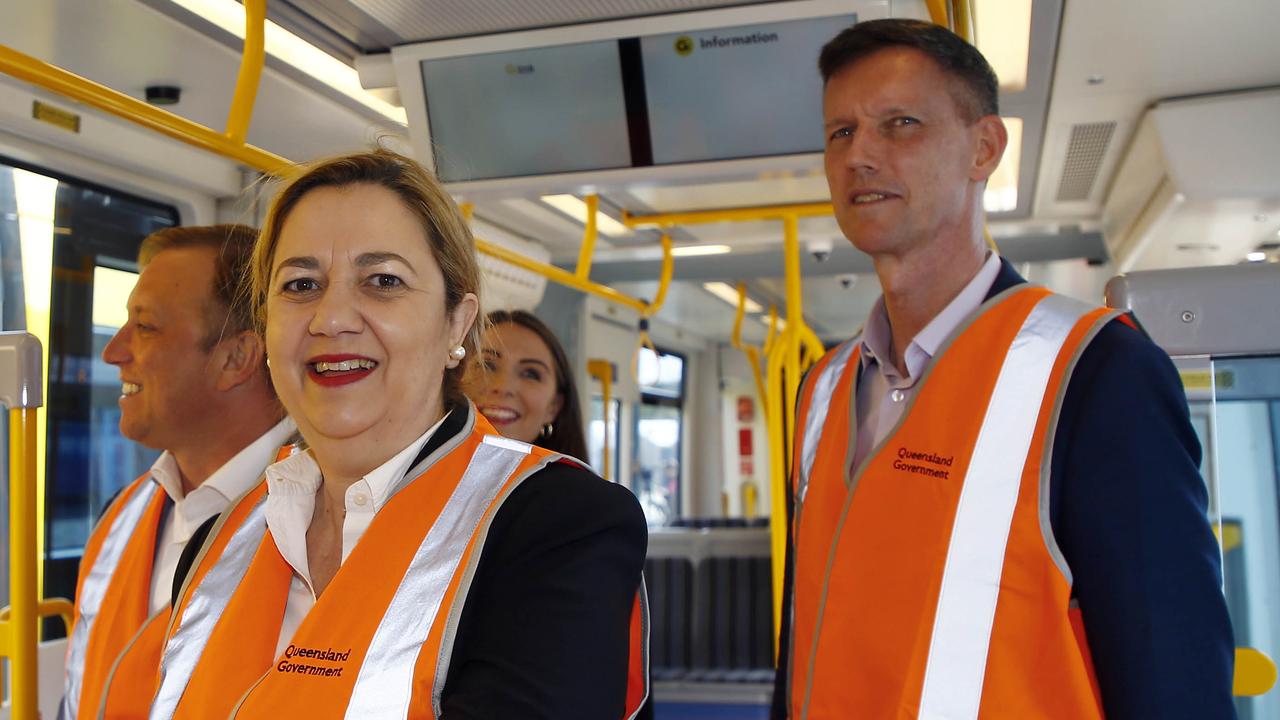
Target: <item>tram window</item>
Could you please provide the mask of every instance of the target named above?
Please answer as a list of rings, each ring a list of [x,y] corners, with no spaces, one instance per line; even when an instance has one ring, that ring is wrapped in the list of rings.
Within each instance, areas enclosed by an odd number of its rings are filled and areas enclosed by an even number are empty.
[[[0,158],[0,253],[4,262],[0,283],[0,309],[4,330],[25,330],[39,337],[45,348],[47,388],[45,395],[44,451],[46,595],[72,595],[77,561],[92,525],[107,500],[150,466],[157,454],[124,439],[118,429],[119,373],[100,359],[103,348],[122,321],[125,302],[136,277],[136,254],[143,238],[153,231],[178,224],[177,209]]]
[[[651,526],[669,525],[680,517],[681,442],[683,414],[685,357],[679,354],[642,348],[638,359],[637,370],[642,399],[636,409],[632,486]]]
[[[1280,357],[1218,358],[1202,379],[1213,378],[1212,400],[1191,401],[1193,423],[1205,450],[1202,472],[1217,484],[1226,597],[1238,646],[1255,647],[1273,658],[1280,654]],[[1253,698],[1236,698],[1240,719],[1280,717],[1280,698],[1273,693]]]
[[[591,399],[591,414],[587,434],[588,463],[603,475],[603,455],[606,424],[605,422],[602,396],[596,395]],[[609,438],[610,466],[609,478],[615,481],[619,480],[619,441],[620,437],[619,420],[621,413],[621,401],[613,397],[610,402],[608,426],[612,431]]]

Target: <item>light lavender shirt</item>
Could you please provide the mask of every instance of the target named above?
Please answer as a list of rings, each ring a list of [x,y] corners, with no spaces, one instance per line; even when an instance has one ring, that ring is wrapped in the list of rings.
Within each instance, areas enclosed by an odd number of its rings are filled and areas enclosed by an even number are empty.
[[[905,370],[896,367],[891,349],[891,330],[883,296],[876,301],[864,326],[861,345],[861,374],[857,389],[856,408],[857,415],[856,444],[851,473],[855,471],[874,449],[896,425],[916,389],[917,381],[925,372],[944,341],[957,329],[963,320],[980,306],[999,273],[1001,259],[989,250],[985,262],[959,294],[911,340],[904,354]]]

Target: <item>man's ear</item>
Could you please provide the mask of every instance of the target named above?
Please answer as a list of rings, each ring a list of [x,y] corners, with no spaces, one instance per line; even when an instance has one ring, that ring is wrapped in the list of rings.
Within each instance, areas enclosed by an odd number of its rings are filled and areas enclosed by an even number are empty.
[[[227,391],[235,388],[252,379],[264,366],[265,349],[262,339],[253,331],[243,331],[233,336],[222,340],[214,348],[214,366],[217,370],[216,388],[221,391]]]
[[[1008,143],[1008,131],[999,115],[988,115],[977,120],[972,129],[975,135],[975,151],[974,162],[970,172],[970,179],[977,181],[985,181],[996,171]]]

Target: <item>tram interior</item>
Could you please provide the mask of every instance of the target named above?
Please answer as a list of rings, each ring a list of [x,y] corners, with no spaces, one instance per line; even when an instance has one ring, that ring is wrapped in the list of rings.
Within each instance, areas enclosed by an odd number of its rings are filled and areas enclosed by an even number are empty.
[[[924,0],[656,1],[534,0],[462,4],[436,0],[269,0],[266,60],[246,141],[289,160],[304,161],[380,143],[435,163],[483,240],[573,273],[581,267],[589,196],[600,202],[588,279],[642,303],[620,304],[492,257],[483,257],[489,307],[524,307],[541,316],[561,338],[576,369],[593,467],[636,492],[652,528],[646,578],[654,609],[652,656],[658,718],[767,718],[773,663],[770,575],[770,437],[765,402],[745,347],[761,352],[790,319],[783,216],[732,216],[736,208],[810,207],[829,201],[816,125],[811,144],[748,158],[653,140],[649,166],[575,165],[565,157],[546,160],[555,171],[484,169],[497,159],[469,153],[486,132],[530,133],[529,144],[552,139],[499,116],[503,99],[469,95],[470,76],[447,64],[433,86],[430,62],[628,37],[669,39],[790,24],[820,36],[852,17],[931,17]],[[1166,345],[1183,373],[1224,553],[1225,588],[1239,645],[1280,655],[1280,380],[1280,139],[1274,119],[1280,115],[1280,3],[1254,0],[1207,5],[1186,0],[976,0],[976,44],[991,57],[1010,55],[1001,86],[1002,110],[1016,139],[985,199],[993,244],[1031,281],[1095,303],[1116,275],[1244,266],[1270,275],[1213,319],[1236,334],[1190,353]],[[37,466],[42,595],[71,598],[84,541],[105,500],[148,467],[157,454],[123,439],[117,428],[118,372],[100,359],[103,346],[123,321],[138,245],[153,230],[177,224],[260,223],[272,187],[243,162],[191,146],[9,74],[0,74],[0,307],[4,330],[31,331],[44,343],[46,388]],[[180,87],[180,101],[163,108],[209,128],[222,128],[234,93],[244,37],[244,7],[235,0],[3,0],[0,45],[141,100],[154,87]],[[871,263],[849,245],[828,213],[796,214],[802,322],[828,347],[854,335],[880,292]],[[764,120],[782,87],[723,68],[721,99],[748,121],[728,140],[751,146],[781,133]],[[58,619],[45,620],[41,706],[61,687]],[[1202,286],[1174,283],[1166,303],[1134,306],[1140,321],[1154,327]],[[797,88],[817,88],[816,40],[803,52],[786,47]],[[1242,719],[1280,718],[1280,690],[1236,700]],[[476,101],[475,129],[449,129],[440,97]],[[600,102],[586,76],[559,79],[554,97]],[[664,233],[675,247],[670,284],[661,283]],[[534,120],[564,112],[549,101],[526,109]],[[652,318],[636,309],[666,294]],[[590,367],[607,368],[609,395]],[[670,223],[635,223],[647,217],[676,217]],[[9,594],[8,572],[0,574],[0,596]]]

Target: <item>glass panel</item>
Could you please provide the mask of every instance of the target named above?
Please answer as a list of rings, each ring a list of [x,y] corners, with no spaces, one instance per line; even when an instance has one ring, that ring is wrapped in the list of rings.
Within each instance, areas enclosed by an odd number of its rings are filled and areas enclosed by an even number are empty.
[[[1206,451],[1206,476],[1217,479],[1226,595],[1238,646],[1255,647],[1274,659],[1280,654],[1280,476],[1276,475],[1280,454],[1280,357],[1215,359],[1211,371],[1212,401],[1191,387],[1196,377],[1183,374],[1191,401],[1192,417]],[[1280,717],[1280,695],[1274,692],[1255,698],[1237,698],[1240,720]]]
[[[637,408],[633,488],[641,503],[650,526],[670,525],[680,515],[680,445],[682,413],[679,407],[642,403]]]
[[[591,466],[603,475],[603,454],[606,425],[603,414],[603,397],[593,395],[591,403],[591,415],[587,432],[588,462]],[[616,482],[619,478],[619,461],[620,435],[619,424],[621,405],[620,399],[612,398],[610,404],[609,423],[610,435],[609,439],[610,461],[610,469],[609,478]]]
[[[677,354],[664,352],[655,354],[651,349],[641,347],[637,365],[638,381],[642,394],[668,398],[680,398],[683,394],[683,380],[684,358]]]
[[[118,371],[100,361],[101,350],[120,324],[140,243],[147,234],[178,222],[174,208],[33,168],[24,168],[0,158],[0,312],[5,330],[27,330],[41,339],[46,351],[46,405],[40,443],[44,461],[37,471],[44,483],[45,596],[73,597],[79,557],[91,526],[107,501],[125,484],[144,471],[158,454],[125,441],[118,432]],[[0,535],[7,537],[7,522],[0,521]],[[61,622],[50,624],[61,634]]]

